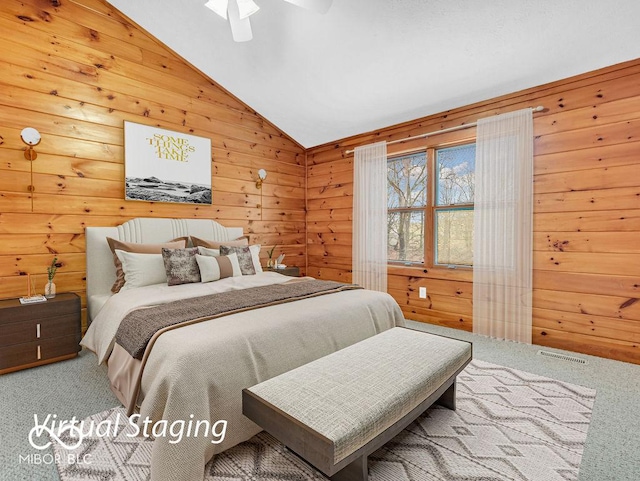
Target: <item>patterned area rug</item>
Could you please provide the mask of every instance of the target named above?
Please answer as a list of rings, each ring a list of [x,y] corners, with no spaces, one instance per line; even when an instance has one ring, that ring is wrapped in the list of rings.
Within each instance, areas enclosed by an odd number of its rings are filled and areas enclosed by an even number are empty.
[[[430,409],[394,439],[369,457],[369,481],[429,481],[482,480],[565,481],[578,479],[578,472],[595,399],[595,390],[480,361],[474,360],[458,377],[457,412],[436,406]],[[91,464],[67,464],[69,451],[54,442],[58,470],[63,481],[137,481],[148,480],[152,441],[127,437],[128,425],[115,437],[101,437],[85,438],[82,445],[73,451],[81,460],[84,454],[91,454]],[[328,479],[286,450],[279,442],[263,431],[250,440],[215,457],[205,468],[205,481],[322,481]],[[97,422],[124,416],[123,408],[115,408],[89,417]]]

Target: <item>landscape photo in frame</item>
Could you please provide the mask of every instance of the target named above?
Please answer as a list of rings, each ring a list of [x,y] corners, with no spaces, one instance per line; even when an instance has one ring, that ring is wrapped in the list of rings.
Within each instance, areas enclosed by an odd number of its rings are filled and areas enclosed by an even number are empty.
[[[212,204],[211,175],[211,139],[125,121],[124,126],[125,182],[125,200],[132,200],[179,203]]]

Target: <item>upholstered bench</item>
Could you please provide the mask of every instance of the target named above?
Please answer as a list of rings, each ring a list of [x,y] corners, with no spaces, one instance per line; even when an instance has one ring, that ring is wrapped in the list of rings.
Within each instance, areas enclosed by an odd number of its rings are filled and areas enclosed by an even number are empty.
[[[472,348],[470,343],[404,328],[396,327],[254,386],[243,390],[243,414],[282,442],[291,450],[335,481],[367,481],[367,457],[395,436],[434,403],[438,402],[451,409],[455,409],[455,381],[457,375],[472,359]]]

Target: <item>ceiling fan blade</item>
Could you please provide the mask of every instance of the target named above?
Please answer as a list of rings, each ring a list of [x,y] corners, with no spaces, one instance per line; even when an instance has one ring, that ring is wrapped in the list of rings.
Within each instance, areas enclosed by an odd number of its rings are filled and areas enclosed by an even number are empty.
[[[240,18],[239,8],[237,2],[231,1],[228,6],[228,16],[234,41],[241,42],[250,41],[253,37],[249,17],[244,18]]]
[[[333,0],[284,0],[290,3],[309,10],[313,11],[317,13],[323,14],[327,12],[331,6]]]
[[[239,15],[241,19],[247,18],[258,11],[260,7],[252,0],[237,0]]]
[[[227,18],[228,0],[210,0],[204,5],[226,20]]]

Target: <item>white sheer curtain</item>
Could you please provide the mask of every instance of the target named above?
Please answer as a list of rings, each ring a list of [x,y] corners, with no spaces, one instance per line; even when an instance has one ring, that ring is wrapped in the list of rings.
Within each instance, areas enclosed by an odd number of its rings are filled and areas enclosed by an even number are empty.
[[[487,336],[531,344],[532,332],[532,248],[533,130],[532,109],[518,111],[479,120],[477,126],[474,219],[473,332]]]
[[[386,142],[379,142],[354,149],[353,231],[352,262],[353,283],[358,284],[367,289],[387,292],[387,153]]]

